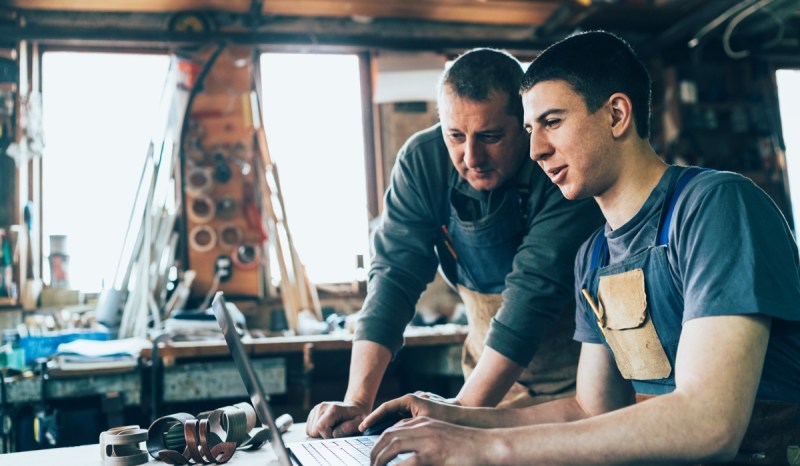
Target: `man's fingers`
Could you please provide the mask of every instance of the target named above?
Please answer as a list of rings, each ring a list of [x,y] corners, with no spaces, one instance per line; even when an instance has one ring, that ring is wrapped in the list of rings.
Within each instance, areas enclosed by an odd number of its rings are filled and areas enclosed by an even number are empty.
[[[425,448],[425,442],[428,440],[424,434],[403,428],[398,429],[396,424],[384,433],[377,442],[371,454],[371,464],[378,466],[382,466],[388,463],[401,453],[413,452],[417,454],[406,459],[399,463],[398,466],[423,464],[422,456],[419,456],[419,451]]]
[[[339,421],[341,411],[338,406],[331,404],[323,403],[317,406],[320,408],[317,414],[317,418],[314,427],[316,436],[326,439],[332,438],[332,430],[335,428]]]
[[[316,405],[310,412],[306,422],[306,435],[310,437],[318,437],[317,421],[319,416],[319,412],[321,405]]]
[[[332,438],[338,438],[352,435],[357,432],[361,420],[360,416],[355,418],[341,423],[332,431]]]
[[[405,395],[403,397],[388,401],[382,404],[365,418],[357,428],[362,432],[379,419],[391,412],[398,411],[410,411],[407,407],[407,397],[412,395]]]

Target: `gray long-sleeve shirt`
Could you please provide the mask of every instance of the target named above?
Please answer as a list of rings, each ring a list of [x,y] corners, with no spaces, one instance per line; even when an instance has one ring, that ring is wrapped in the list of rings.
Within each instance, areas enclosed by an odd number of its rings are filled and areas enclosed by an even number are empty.
[[[439,251],[442,225],[446,225],[450,217],[448,181],[455,170],[449,158],[439,124],[411,137],[401,149],[392,172],[391,184],[386,194],[381,223],[374,235],[375,252],[369,274],[367,295],[355,335],[355,340],[369,340],[385,346],[395,353],[402,347],[404,328],[413,316],[415,306],[421,294],[434,277],[440,261],[452,260],[447,250]],[[527,231],[515,255],[511,272],[507,275],[502,307],[492,321],[486,342],[488,346],[522,366],[527,366],[536,351],[539,342],[573,299],[573,265],[577,248],[603,221],[594,200],[567,201],[538,167],[533,167],[528,201]],[[490,193],[475,191],[462,177],[455,188],[480,202],[480,212],[489,212]],[[527,158],[524,163],[535,164]]]

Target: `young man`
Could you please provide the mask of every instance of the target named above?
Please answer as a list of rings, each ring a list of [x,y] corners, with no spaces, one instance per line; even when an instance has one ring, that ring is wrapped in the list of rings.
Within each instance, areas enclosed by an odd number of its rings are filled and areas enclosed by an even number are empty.
[[[582,246],[576,259],[575,274],[578,304],[575,338],[582,342],[576,396],[523,409],[497,410],[451,406],[409,395],[382,405],[363,422],[363,429],[388,411],[409,411],[416,417],[386,432],[373,450],[373,464],[382,465],[401,451],[417,451],[416,464],[647,464],[719,462],[738,464],[800,464],[800,413],[800,286],[798,252],[790,230],[773,202],[749,180],[736,174],[668,166],[659,159],[648,142],[649,132],[650,77],[625,41],[605,32],[590,32],[569,37],[545,50],[528,69],[522,82],[525,127],[531,135],[531,156],[568,199],[595,198],[608,223]]]
[[[368,293],[355,336],[348,387],[344,402],[326,402],[315,407],[308,417],[307,432],[310,436],[338,437],[354,433],[366,414],[371,411],[382,376],[391,358],[401,347],[403,330],[412,317],[417,300],[440,266],[447,280],[457,287],[467,309],[470,328],[464,351],[465,384],[455,401],[468,406],[494,406],[505,397],[504,405],[523,406],[548,397],[563,396],[573,393],[579,347],[570,337],[574,331],[573,271],[570,263],[581,242],[602,223],[601,215],[592,201],[568,202],[528,157],[528,137],[522,126],[522,105],[518,90],[524,72],[518,61],[503,51],[479,48],[460,56],[442,76],[438,97],[440,123],[411,137],[400,151],[385,200],[382,222],[374,237],[375,252],[369,276]]]

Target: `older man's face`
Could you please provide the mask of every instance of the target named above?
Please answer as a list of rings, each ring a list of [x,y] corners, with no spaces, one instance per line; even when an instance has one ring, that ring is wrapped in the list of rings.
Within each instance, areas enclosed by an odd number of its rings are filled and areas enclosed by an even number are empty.
[[[448,89],[444,89],[440,97],[439,106],[440,118],[444,139],[452,162],[459,174],[466,179],[474,189],[487,191],[495,189],[515,175],[528,152],[528,139],[518,118],[508,113],[508,96],[499,92],[493,92],[485,102],[478,102],[457,96]]]

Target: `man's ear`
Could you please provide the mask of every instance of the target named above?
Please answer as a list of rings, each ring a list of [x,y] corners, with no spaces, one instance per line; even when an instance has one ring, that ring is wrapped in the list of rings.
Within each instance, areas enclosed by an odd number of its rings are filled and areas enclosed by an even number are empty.
[[[612,121],[612,134],[615,139],[619,138],[623,136],[633,129],[634,125],[632,107],[632,103],[629,97],[622,93],[615,93],[610,96],[607,103],[611,111]]]

